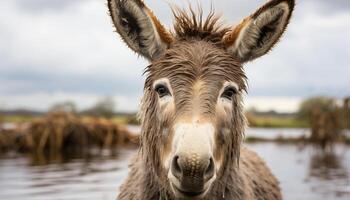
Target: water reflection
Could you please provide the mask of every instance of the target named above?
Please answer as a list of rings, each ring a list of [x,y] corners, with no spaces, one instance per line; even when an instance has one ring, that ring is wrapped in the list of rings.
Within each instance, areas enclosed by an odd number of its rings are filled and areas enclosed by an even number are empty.
[[[336,151],[317,151],[312,154],[310,158],[308,179],[307,180],[311,182],[311,187],[312,191],[320,193],[326,195],[333,194],[338,197],[346,196],[349,197],[350,195],[350,187],[349,170],[344,163],[346,159],[345,155],[341,155],[341,151]]]
[[[313,155],[311,156],[310,163],[310,171],[309,173],[310,177],[314,177],[319,179],[322,180],[330,180],[346,178],[348,177],[347,171],[345,167],[344,167],[340,157],[333,151],[329,152],[317,152]]]
[[[57,164],[62,164],[71,162],[75,160],[80,160],[78,161],[86,163],[93,162],[97,159],[104,158],[115,159],[115,160],[119,159],[120,155],[120,151],[115,150],[117,149],[111,150],[102,149],[94,148],[96,149],[91,149],[88,151],[79,151],[75,150],[69,151],[65,151],[64,153],[52,152],[46,152],[30,153],[26,154],[28,158],[29,162],[29,165],[36,166],[42,165]],[[134,148],[129,148],[130,150],[134,150]]]
[[[92,151],[88,154],[74,154],[56,155],[50,154],[44,155],[32,154],[25,157],[17,155],[9,155],[0,159],[0,189],[1,187],[0,199],[7,199],[5,200],[18,199],[24,200],[29,199],[43,199],[47,200],[54,199],[115,199],[117,192],[117,187],[125,177],[128,171],[127,167],[128,161],[136,150],[131,149],[116,151],[112,154],[108,151],[104,152],[96,152]]]
[[[281,183],[282,192],[285,200],[346,200],[350,199],[350,180],[349,176],[350,172],[350,150],[349,146],[336,145],[332,154],[324,154],[317,152],[310,146],[306,146],[305,148],[301,148],[295,145],[272,143],[258,143],[248,144],[249,147],[257,152],[266,162]]]

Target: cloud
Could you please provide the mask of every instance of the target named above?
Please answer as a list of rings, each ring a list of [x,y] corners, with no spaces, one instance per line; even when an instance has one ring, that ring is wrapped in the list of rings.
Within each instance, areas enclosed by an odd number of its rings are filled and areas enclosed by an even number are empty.
[[[350,2],[347,0],[331,0],[333,1],[325,0],[310,0],[304,3],[309,5],[308,6],[313,8],[319,12],[320,13],[330,15],[348,12],[350,9]]]
[[[82,110],[90,108],[95,105],[97,101],[101,100],[104,96],[94,94],[84,93],[75,94],[77,93],[58,92],[48,93],[44,93],[18,94],[12,94],[4,96],[0,96],[0,108],[4,109],[18,109],[16,108],[32,109],[34,108],[39,111],[45,111],[49,109],[53,105],[58,102],[66,102],[68,101],[76,103],[78,110]],[[140,99],[140,95],[133,96],[115,95],[114,96],[110,96],[116,104],[116,109],[121,112],[137,112]]]
[[[115,78],[115,76],[98,72],[92,75],[78,74],[75,75],[71,74],[52,74],[50,73],[46,74],[39,72],[35,73],[27,72],[22,73],[4,74],[2,75],[6,78],[0,79],[0,93],[5,94],[25,94],[39,92],[44,92],[49,93],[57,91],[62,91],[72,93],[87,93],[99,95],[112,95],[116,94],[129,95],[133,95],[142,93],[142,89],[143,81],[140,79],[133,79],[121,77]]]
[[[1,38],[0,54],[1,66],[0,71],[1,73],[0,80],[6,80],[10,79],[14,80],[31,82],[33,84],[41,84],[45,81],[50,81],[46,87],[51,86],[52,91],[60,88],[59,82],[76,82],[81,79],[80,85],[92,86],[93,81],[104,79],[111,80],[105,84],[124,83],[114,85],[122,90],[121,86],[126,84],[132,86],[140,82],[143,69],[146,65],[144,59],[138,59],[119,39],[113,30],[104,2],[98,1],[80,1],[70,5],[67,9],[58,12],[28,13],[22,13],[17,10],[17,5],[12,1],[5,1],[7,9],[0,14],[1,19],[0,26],[2,30],[0,34]],[[2,84],[0,90],[8,88]],[[132,90],[138,91],[135,86]],[[11,18],[11,21],[3,20]],[[56,82],[56,84],[50,84],[50,82]],[[142,87],[142,85],[138,85],[137,88]],[[86,89],[81,87],[83,91]]]
[[[4,8],[0,14],[0,91],[2,99],[6,105],[29,106],[36,108],[48,107],[51,102],[62,99],[58,94],[73,95],[80,105],[106,95],[112,96],[116,94],[131,103],[126,108],[137,108],[136,100],[141,94],[144,78],[142,74],[147,62],[133,53],[126,46],[115,33],[108,15],[105,0],[2,0],[0,4]],[[347,24],[350,20],[350,4],[348,0],[310,0],[306,1],[298,1],[294,16],[288,30],[281,41],[270,54],[245,66],[246,71],[249,78],[249,96],[256,98],[262,97],[276,99],[283,97],[297,98],[320,94],[341,97],[350,96],[349,62],[350,28]],[[257,0],[253,1],[235,0],[200,0],[206,13],[212,3],[218,13],[222,13],[225,24],[235,24],[258,8],[264,2]],[[179,1],[172,0],[164,1],[157,1],[145,0],[149,6],[166,26],[171,28],[172,20],[171,10],[167,2],[178,5],[182,7],[188,4],[187,0]],[[40,103],[34,103],[36,97]]]
[[[299,109],[299,106],[302,101],[302,98],[298,97],[276,97],[266,96],[268,97],[262,96],[258,96],[260,97],[247,97],[245,103],[245,107],[249,109],[253,108],[260,111],[268,111],[275,110],[275,111],[291,113],[294,112]]]
[[[51,1],[43,0],[11,0],[16,2],[16,6],[22,10],[22,11],[33,12],[40,12],[49,10],[50,11],[55,11],[65,9],[75,4],[77,4],[89,1],[91,0],[49,0]]]

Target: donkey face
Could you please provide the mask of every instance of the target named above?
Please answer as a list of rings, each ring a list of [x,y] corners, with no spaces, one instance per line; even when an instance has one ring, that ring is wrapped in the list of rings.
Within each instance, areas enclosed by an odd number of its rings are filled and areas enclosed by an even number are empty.
[[[206,20],[202,22],[202,14],[197,15],[191,10],[191,16],[180,10],[174,11],[175,17],[175,34],[169,33],[141,0],[109,0],[108,4],[113,21],[118,33],[129,47],[149,60],[151,64],[146,69],[147,77],[144,89],[144,95],[140,114],[142,123],[142,151],[146,167],[156,174],[161,185],[176,197],[181,198],[203,198],[216,181],[224,179],[223,175],[228,170],[232,170],[238,161],[241,141],[243,136],[245,125],[241,96],[246,89],[246,79],[242,64],[265,54],[273,47],[284,31],[289,21],[294,5],[294,0],[272,0],[233,28],[227,27],[221,27],[217,25],[218,18],[211,13]]]
[[[144,146],[148,146],[153,136],[148,133],[156,134],[158,138],[154,140],[161,144],[156,148],[160,150],[156,156],[160,161],[156,164],[162,167],[162,176],[166,176],[169,181],[170,186],[177,196],[204,196],[217,177],[221,177],[228,162],[233,163],[238,156],[240,143],[245,123],[241,103],[241,93],[246,89],[245,76],[241,66],[232,56],[222,49],[210,43],[196,40],[174,42],[171,48],[166,51],[164,56],[153,62],[148,69],[143,106],[143,117],[145,126],[157,126],[157,131],[144,132],[145,140]],[[154,121],[150,123],[152,117]],[[145,127],[145,131],[150,129]],[[152,152],[151,148],[147,152]]]

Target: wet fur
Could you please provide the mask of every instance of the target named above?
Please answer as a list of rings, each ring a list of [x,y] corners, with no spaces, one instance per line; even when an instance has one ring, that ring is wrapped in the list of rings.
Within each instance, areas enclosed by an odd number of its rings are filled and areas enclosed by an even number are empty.
[[[147,75],[141,107],[140,116],[142,124],[141,143],[141,148],[136,158],[132,161],[130,175],[120,190],[119,200],[128,200],[175,199],[172,194],[168,180],[162,164],[165,152],[168,152],[171,141],[172,133],[164,134],[163,130],[171,126],[174,121],[192,111],[193,106],[191,102],[192,92],[188,89],[199,79],[204,81],[208,90],[202,92],[200,115],[217,118],[216,129],[226,128],[230,133],[217,133],[217,145],[221,148],[216,148],[215,155],[223,160],[222,166],[217,178],[205,199],[232,199],[277,200],[281,199],[280,189],[276,180],[264,163],[257,155],[244,148],[240,148],[246,126],[246,122],[243,112],[242,95],[246,89],[246,78],[242,66],[227,53],[213,43],[204,42],[197,38],[193,38],[185,41],[179,41],[166,51],[164,58],[154,61],[146,70]],[[158,106],[157,95],[152,88],[152,82],[162,77],[168,77],[172,84],[175,96],[180,97],[175,99],[176,110],[169,115],[159,116],[164,111]],[[233,112],[219,113],[215,108],[219,88],[224,80],[236,82],[240,88],[240,92],[233,101]]]
[[[119,200],[175,200],[163,164],[164,159],[170,151],[173,134],[171,128],[179,119],[197,112],[201,117],[212,120],[216,129],[214,157],[221,162],[221,168],[205,200],[218,200],[222,199],[237,200],[278,200],[282,199],[278,182],[267,167],[261,158],[254,153],[241,146],[246,126],[246,120],[243,113],[243,106],[242,95],[247,91],[247,80],[242,65],[245,58],[241,59],[229,51],[228,44],[234,44],[241,29],[245,26],[245,22],[233,28],[218,24],[219,19],[212,11],[205,20],[201,12],[197,13],[192,10],[188,12],[178,9],[173,10],[175,18],[174,32],[170,36],[156,19],[148,8],[139,0],[108,0],[111,15],[117,30],[129,47],[152,61],[145,71],[147,76],[144,88],[144,94],[139,115],[141,122],[141,140],[140,150],[131,162],[129,175],[124,184],[120,187]],[[150,23],[143,32],[134,27],[134,32],[123,28],[120,24],[117,12],[113,14],[113,9],[119,6],[114,2],[124,2],[133,1],[135,6],[139,5],[144,14],[139,18],[151,17],[141,21],[148,23],[150,19],[158,31],[155,37],[148,37],[153,40],[152,43],[144,34],[152,33]],[[174,93],[174,107],[169,111],[159,105],[158,97],[152,86],[155,81],[164,77],[168,78]],[[233,81],[239,86],[239,90],[232,102],[232,110],[224,109],[219,111],[216,107],[220,89],[225,81]],[[252,19],[269,7],[283,1],[294,8],[294,0],[272,0],[266,6],[260,9],[248,19]],[[198,93],[200,101],[193,101],[194,86],[200,81],[206,90],[199,88]],[[169,48],[161,51],[155,51],[158,46],[164,49],[165,45]],[[257,42],[263,44],[264,40]],[[141,40],[136,39],[141,36]],[[273,44],[268,48],[272,48]]]

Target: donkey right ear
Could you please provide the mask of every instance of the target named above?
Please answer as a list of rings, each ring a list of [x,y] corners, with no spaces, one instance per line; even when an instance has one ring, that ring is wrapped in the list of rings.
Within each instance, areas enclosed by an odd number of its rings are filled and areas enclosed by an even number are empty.
[[[159,57],[169,46],[172,43],[173,39],[172,35],[163,27],[159,21],[154,15],[150,9],[144,4],[142,0],[108,0],[108,6],[111,17],[117,31],[121,36],[125,43],[133,50],[137,53],[143,56],[151,61]]]
[[[242,62],[246,62],[264,55],[276,44],[288,25],[291,16],[295,5],[295,0],[271,0],[250,16],[246,18],[238,25],[232,29],[224,36],[223,41],[224,45],[229,52]]]

